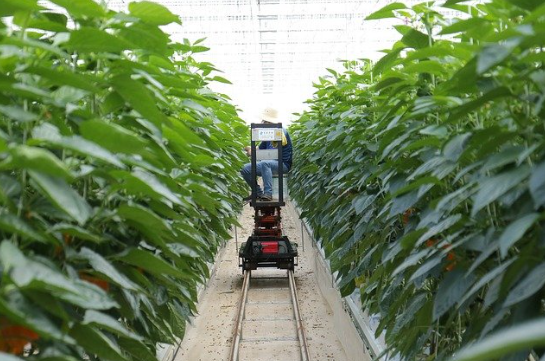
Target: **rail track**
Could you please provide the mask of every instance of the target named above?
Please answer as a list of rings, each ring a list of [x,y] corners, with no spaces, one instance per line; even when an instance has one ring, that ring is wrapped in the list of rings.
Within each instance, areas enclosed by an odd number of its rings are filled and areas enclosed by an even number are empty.
[[[239,303],[236,321],[234,327],[229,361],[259,361],[263,360],[272,361],[310,361],[309,351],[298,303],[297,292],[293,271],[289,270],[286,277],[251,277],[251,271],[245,271],[241,298]]]

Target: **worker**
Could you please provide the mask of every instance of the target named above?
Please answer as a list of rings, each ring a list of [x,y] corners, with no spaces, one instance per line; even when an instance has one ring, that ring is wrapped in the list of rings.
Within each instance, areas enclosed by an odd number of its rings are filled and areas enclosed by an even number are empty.
[[[263,181],[263,189],[257,183],[257,198],[261,201],[272,201],[272,182],[273,174],[278,174],[279,167],[278,160],[261,160],[256,163],[256,172],[257,176],[261,176]],[[282,144],[282,153],[283,163],[282,161],[283,173],[286,174],[291,169],[292,163],[292,144],[291,139],[287,130],[283,129]],[[269,124],[280,123],[277,110],[272,108],[265,108],[261,115],[261,121],[265,124]],[[251,163],[247,163],[241,170],[241,175],[251,188],[253,182],[257,181],[251,179]],[[278,142],[274,141],[264,141],[259,144],[259,149],[277,149]],[[245,147],[248,156],[251,156],[251,147]],[[251,199],[250,195],[244,198],[245,202]]]

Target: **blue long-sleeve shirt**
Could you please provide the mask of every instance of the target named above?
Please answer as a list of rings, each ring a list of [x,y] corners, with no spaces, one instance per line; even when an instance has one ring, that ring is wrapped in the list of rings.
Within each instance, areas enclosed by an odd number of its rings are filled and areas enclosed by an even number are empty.
[[[284,133],[282,139],[282,152],[283,162],[290,171],[292,164],[292,155],[293,153],[292,148],[292,144],[290,136],[287,130],[283,129]],[[259,144],[259,149],[276,149],[278,142],[264,141]]]

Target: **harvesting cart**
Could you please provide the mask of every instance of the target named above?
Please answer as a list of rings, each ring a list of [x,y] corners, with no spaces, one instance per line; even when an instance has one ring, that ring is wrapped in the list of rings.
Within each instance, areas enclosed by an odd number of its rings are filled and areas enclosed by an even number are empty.
[[[255,270],[259,267],[275,267],[281,269],[294,270],[297,255],[297,244],[290,242],[287,236],[282,234],[281,217],[281,207],[285,206],[284,198],[283,167],[279,167],[277,196],[270,201],[263,201],[257,198],[257,183],[253,182],[250,204],[254,209],[254,231],[247,241],[242,243],[239,252],[239,265],[243,271]],[[252,179],[257,179],[256,168],[257,162],[261,160],[278,160],[280,165],[282,161],[282,138],[283,130],[281,124],[251,124],[251,173]],[[277,141],[279,145],[276,149],[268,150],[257,149],[256,143],[263,141]]]

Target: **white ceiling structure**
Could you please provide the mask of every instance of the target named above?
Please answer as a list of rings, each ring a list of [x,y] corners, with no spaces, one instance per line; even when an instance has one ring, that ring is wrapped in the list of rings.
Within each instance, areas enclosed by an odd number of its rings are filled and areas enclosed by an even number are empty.
[[[154,0],[182,18],[182,26],[176,24],[165,27],[173,40],[180,41],[186,38],[193,42],[201,38],[206,38],[204,45],[210,48],[210,52],[195,54],[198,60],[211,62],[225,74],[218,74],[230,80],[232,85],[215,84],[213,88],[230,96],[241,111],[242,117],[248,122],[254,121],[264,107],[271,106],[278,109],[284,121],[288,122],[296,118],[290,113],[302,111],[305,107],[304,101],[312,96],[313,91],[312,82],[327,74],[326,68],[342,70],[341,60],[352,60],[360,58],[377,59],[381,56],[380,50],[388,48],[402,36],[392,27],[394,20],[363,21],[367,15],[395,1],[393,0]],[[105,0],[109,7],[115,10],[126,10],[129,0]],[[408,6],[422,2],[422,0],[403,1]]]

